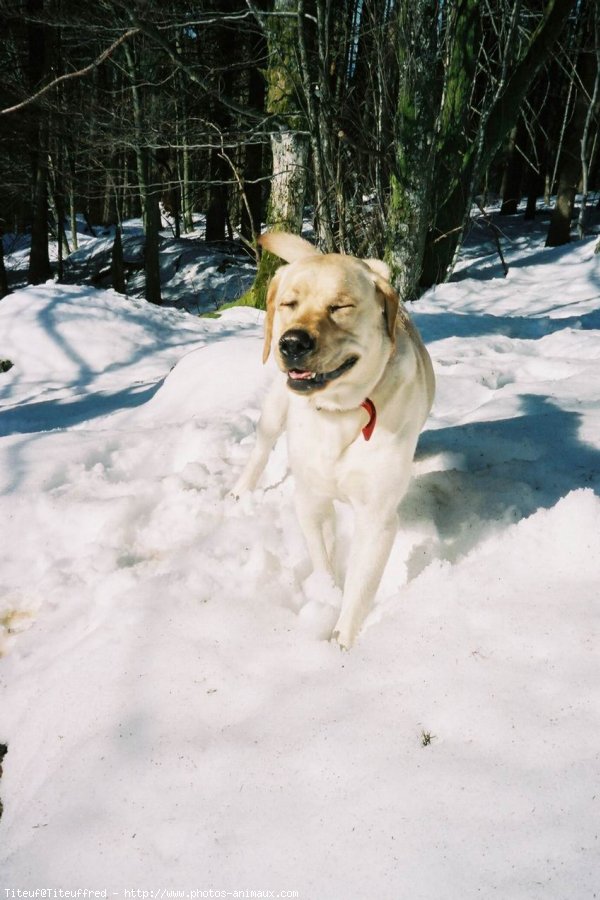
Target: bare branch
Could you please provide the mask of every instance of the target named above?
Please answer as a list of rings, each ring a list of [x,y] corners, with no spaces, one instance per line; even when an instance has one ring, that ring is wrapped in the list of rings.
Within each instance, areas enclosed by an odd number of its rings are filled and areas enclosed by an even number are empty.
[[[15,112],[37,101],[40,97],[59,84],[68,80],[82,77],[88,74],[96,68],[110,56],[114,51],[118,47],[130,37],[141,31],[136,27],[130,29],[123,34],[90,64],[82,69],[62,75],[58,77],[43,87],[33,95],[21,102],[13,106],[0,110],[0,115],[4,115]]]

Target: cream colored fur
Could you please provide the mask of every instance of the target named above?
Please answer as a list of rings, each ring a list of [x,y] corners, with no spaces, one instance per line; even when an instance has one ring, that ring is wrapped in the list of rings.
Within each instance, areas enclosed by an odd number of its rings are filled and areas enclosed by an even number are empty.
[[[343,588],[342,607],[332,637],[343,649],[351,647],[371,607],[397,531],[397,507],[408,486],[417,439],[433,402],[434,378],[430,358],[418,334],[388,280],[388,266],[377,260],[362,260],[337,254],[321,255],[312,245],[297,236],[274,232],[262,236],[261,245],[289,262],[273,276],[268,292],[264,356],[265,360],[273,347],[282,374],[278,376],[266,398],[258,427],[255,447],[233,493],[237,495],[256,486],[275,440],[287,429],[289,459],[296,486],[296,509],[314,569],[334,576],[335,500],[351,504],[355,523]],[[289,367],[278,343],[283,334],[298,329],[313,336],[315,345],[306,368],[317,373],[330,373],[356,356],[355,365],[315,391],[297,392],[298,384],[286,376]],[[374,403],[378,415],[372,438],[367,442],[361,433],[370,416],[361,406],[367,397]]]

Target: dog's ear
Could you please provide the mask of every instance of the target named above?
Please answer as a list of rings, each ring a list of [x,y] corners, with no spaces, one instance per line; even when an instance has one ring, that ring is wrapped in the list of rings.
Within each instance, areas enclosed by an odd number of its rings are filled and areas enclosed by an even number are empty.
[[[369,258],[362,261],[374,272],[387,282],[390,282],[390,268],[386,263],[378,259]]]
[[[388,332],[391,340],[395,341],[397,317],[399,308],[399,296],[390,283],[390,268],[386,263],[380,260],[371,258],[363,260],[374,275],[374,280],[379,300],[382,304]]]
[[[395,342],[397,321],[400,302],[398,294],[389,282],[380,277],[375,276],[375,285],[378,297],[382,305],[387,327],[388,334],[392,342]]]
[[[263,353],[262,362],[266,363],[270,353],[272,339],[273,323],[275,311],[275,300],[278,287],[279,275],[279,269],[272,278],[267,289],[266,308],[266,312]]]

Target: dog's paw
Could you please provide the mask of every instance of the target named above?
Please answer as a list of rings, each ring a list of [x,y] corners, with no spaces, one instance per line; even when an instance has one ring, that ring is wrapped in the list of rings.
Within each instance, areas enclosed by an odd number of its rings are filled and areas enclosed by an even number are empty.
[[[246,495],[250,495],[253,491],[254,485],[248,482],[248,480],[242,475],[235,484],[228,492],[227,496],[233,500],[238,501]]]
[[[340,650],[345,651],[350,650],[354,642],[354,638],[347,634],[336,628],[333,631],[329,642],[337,644]]]
[[[253,492],[246,490],[239,490],[237,486],[225,493],[224,502],[229,514],[235,517],[242,517],[254,515],[256,512],[257,505],[260,501],[262,492]]]
[[[227,496],[232,499],[238,501],[242,495],[248,492],[247,486],[242,476],[236,482],[233,487],[229,490]]]
[[[337,643],[341,650],[349,650],[353,647],[359,631],[360,626],[350,617],[342,613],[339,617],[333,629],[331,636],[331,642]]]

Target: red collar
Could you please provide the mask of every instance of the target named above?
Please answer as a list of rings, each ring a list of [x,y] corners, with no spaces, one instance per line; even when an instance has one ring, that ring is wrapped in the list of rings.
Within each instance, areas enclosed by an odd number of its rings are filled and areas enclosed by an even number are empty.
[[[376,423],[377,415],[374,403],[367,397],[364,402],[360,406],[365,409],[369,416],[369,420],[366,426],[362,430],[365,441],[369,441],[373,433]]]

